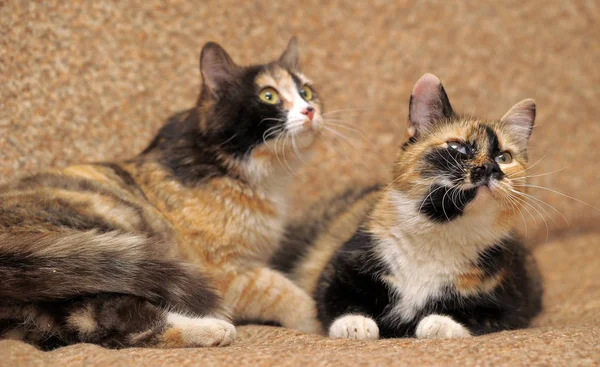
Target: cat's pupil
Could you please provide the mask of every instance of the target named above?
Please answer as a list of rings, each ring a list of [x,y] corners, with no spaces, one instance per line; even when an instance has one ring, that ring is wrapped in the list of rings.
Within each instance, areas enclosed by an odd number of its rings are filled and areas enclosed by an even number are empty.
[[[268,93],[265,93],[265,98],[268,100],[272,100],[272,94],[270,92],[266,92]]]
[[[496,157],[496,162],[506,164],[511,162],[512,160],[512,156],[510,153],[506,152],[505,152]]]

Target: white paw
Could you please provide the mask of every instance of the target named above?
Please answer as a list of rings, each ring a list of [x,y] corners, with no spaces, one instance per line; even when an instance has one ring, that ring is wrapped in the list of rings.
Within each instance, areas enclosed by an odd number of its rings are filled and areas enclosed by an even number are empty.
[[[461,338],[470,337],[471,335],[468,329],[448,316],[437,315],[433,314],[422,319],[419,323],[416,330],[416,337],[419,338],[433,339],[448,338]]]
[[[379,339],[379,330],[377,325],[373,319],[359,315],[347,315],[340,317],[334,321],[329,330],[329,336],[333,338],[341,338],[361,340],[370,339]]]
[[[168,321],[172,326],[181,330],[181,336],[186,346],[195,347],[224,346],[230,345],[235,340],[236,332],[234,325],[226,321],[216,318],[210,317],[194,318],[190,318],[182,315],[170,313],[168,316]]]

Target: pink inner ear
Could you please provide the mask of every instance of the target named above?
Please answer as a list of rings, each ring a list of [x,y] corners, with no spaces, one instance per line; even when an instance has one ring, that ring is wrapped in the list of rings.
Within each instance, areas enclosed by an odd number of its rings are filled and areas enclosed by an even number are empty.
[[[425,74],[418,80],[413,89],[412,94],[412,102],[411,106],[409,127],[408,131],[411,136],[415,134],[417,129],[428,129],[432,121],[432,111],[431,111],[434,99],[439,98],[439,93],[441,82],[437,77],[432,74]]]
[[[503,116],[501,120],[508,122],[512,124],[520,126],[524,128],[530,128],[533,124],[535,119],[536,111],[536,102],[532,99],[526,99],[516,104]]]
[[[526,99],[514,105],[500,120],[504,122],[510,126],[514,135],[522,149],[526,149],[532,130],[536,115],[536,102],[532,99]]]
[[[236,67],[233,61],[222,47],[215,43],[209,42],[204,47],[201,53],[200,67],[204,83],[211,89],[215,90],[218,89],[221,83],[230,78],[233,72]]]

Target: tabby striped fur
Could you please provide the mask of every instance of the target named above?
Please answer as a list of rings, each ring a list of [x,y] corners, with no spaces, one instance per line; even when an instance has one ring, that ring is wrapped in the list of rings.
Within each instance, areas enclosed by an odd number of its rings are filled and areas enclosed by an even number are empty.
[[[208,43],[201,53],[202,90],[196,106],[172,117],[142,154],[128,161],[77,165],[20,178],[0,188],[0,338],[21,338],[46,349],[79,342],[95,343],[109,347],[149,346],[160,347],[182,347],[227,345],[234,341],[235,330],[230,321],[253,320],[274,321],[288,327],[309,332],[319,332],[314,300],[276,270],[268,269],[268,260],[277,249],[286,220],[290,171],[301,164],[299,159],[291,159],[294,151],[307,151],[317,137],[321,121],[320,100],[307,78],[297,70],[297,42],[293,39],[278,60],[268,64],[245,67],[235,64],[224,50],[215,43]],[[267,87],[279,94],[280,103],[260,100],[259,95]],[[288,158],[284,163],[280,156],[286,153]]]

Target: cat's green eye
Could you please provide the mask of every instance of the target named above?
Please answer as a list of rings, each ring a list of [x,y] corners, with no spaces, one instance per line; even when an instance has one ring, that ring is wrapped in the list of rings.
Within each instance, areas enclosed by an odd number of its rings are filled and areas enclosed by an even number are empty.
[[[264,102],[270,104],[277,104],[280,100],[278,92],[273,88],[269,87],[266,87],[261,90],[259,94],[259,98]]]
[[[300,90],[299,92],[302,97],[307,101],[311,101],[313,98],[313,92],[311,88],[307,85],[304,85]]]
[[[507,164],[511,163],[513,159],[512,155],[508,152],[504,152],[500,154],[495,158],[495,161],[500,164]]]

